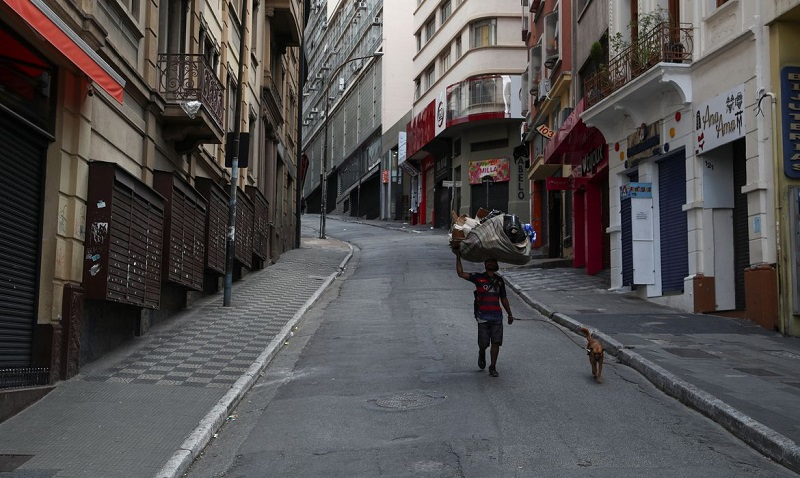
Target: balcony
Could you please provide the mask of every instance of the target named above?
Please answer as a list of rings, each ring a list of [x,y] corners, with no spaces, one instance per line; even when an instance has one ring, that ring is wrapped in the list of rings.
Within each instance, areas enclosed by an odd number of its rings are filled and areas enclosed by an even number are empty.
[[[684,24],[678,27],[670,27],[665,21],[641,37],[616,56],[609,60],[608,65],[603,65],[592,75],[586,79],[584,89],[586,93],[587,107],[592,107],[633,81],[662,63],[673,64],[687,64],[692,62],[693,41],[691,24]]]
[[[159,80],[159,91],[164,97],[167,103],[162,116],[165,123],[164,138],[175,143],[176,150],[181,153],[190,151],[200,144],[206,143],[221,144],[223,137],[222,125],[224,108],[224,87],[202,55],[182,54],[160,54],[158,62]]]
[[[264,85],[262,89],[262,103],[263,115],[266,116],[270,124],[276,129],[284,123],[283,110],[283,103],[280,89],[267,69],[265,70],[264,79]]]
[[[585,80],[584,86],[586,110],[580,117],[587,125],[597,127],[607,139],[623,136],[623,116],[636,124],[642,123],[645,109],[651,111],[647,115],[666,116],[682,105],[689,105],[692,100],[691,68],[693,45],[692,27],[690,23],[672,27],[666,23],[662,23],[640,37]]]
[[[513,113],[519,114],[522,108],[515,108],[512,102],[518,95],[511,95],[511,77],[506,75],[489,75],[473,78],[451,85],[447,89],[447,102],[448,108],[447,127],[475,120],[509,118],[516,117]],[[519,119],[523,119],[520,113]]]
[[[282,47],[299,47],[302,34],[301,22],[302,18],[300,7],[301,2],[297,0],[265,0],[264,7],[268,13],[272,11],[273,15],[270,22],[274,36],[274,40]]]

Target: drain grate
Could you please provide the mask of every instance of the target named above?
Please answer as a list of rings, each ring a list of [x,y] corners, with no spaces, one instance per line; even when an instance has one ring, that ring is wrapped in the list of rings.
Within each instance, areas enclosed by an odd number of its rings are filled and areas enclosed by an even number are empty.
[[[433,396],[428,394],[412,392],[409,392],[398,395],[379,399],[374,402],[380,407],[397,410],[405,410],[422,408],[431,404],[440,397]]]
[[[0,454],[0,472],[10,472],[15,470],[33,457],[33,455],[20,455],[4,454]]]

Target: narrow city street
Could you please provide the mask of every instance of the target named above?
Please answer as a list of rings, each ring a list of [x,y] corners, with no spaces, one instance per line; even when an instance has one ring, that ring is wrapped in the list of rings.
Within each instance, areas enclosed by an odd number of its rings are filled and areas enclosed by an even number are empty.
[[[186,474],[189,478],[278,476],[391,477],[530,477],[619,476],[694,477],[795,476],[789,470],[767,459],[715,423],[661,392],[634,370],[607,356],[601,385],[592,380],[583,339],[545,319],[509,288],[509,298],[516,321],[506,328],[498,365],[499,377],[493,378],[477,366],[476,324],[472,316],[472,284],[456,276],[454,258],[443,231],[404,231],[330,219],[327,223],[327,241],[344,240],[354,246],[354,255],[343,274],[304,315],[283,347]],[[465,263],[466,272],[482,271],[482,264]],[[304,230],[315,221],[314,215],[304,217]]]

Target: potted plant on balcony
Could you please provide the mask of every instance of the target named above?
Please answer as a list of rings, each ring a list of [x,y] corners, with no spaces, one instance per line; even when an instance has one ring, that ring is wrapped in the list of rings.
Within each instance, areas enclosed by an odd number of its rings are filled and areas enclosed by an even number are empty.
[[[609,43],[615,53],[626,55],[630,65],[631,79],[639,75],[661,61],[664,56],[665,37],[664,30],[667,25],[667,17],[666,12],[663,8],[659,7],[652,11],[641,15],[636,19],[631,20],[628,24],[629,39],[623,36],[622,32],[617,32],[609,38]]]

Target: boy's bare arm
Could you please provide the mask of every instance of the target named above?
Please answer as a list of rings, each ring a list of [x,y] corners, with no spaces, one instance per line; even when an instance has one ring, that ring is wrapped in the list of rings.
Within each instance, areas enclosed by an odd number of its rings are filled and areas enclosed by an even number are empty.
[[[457,253],[456,258],[456,267],[457,275],[462,278],[464,279],[468,279],[469,278],[469,274],[464,272],[463,269],[462,263],[460,257]]]

